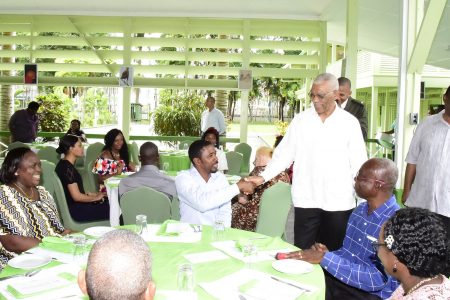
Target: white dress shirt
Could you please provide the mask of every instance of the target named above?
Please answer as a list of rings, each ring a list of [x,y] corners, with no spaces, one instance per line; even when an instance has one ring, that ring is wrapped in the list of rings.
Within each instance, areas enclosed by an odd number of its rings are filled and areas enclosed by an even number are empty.
[[[274,152],[272,161],[268,165],[266,169],[261,175],[266,181],[272,178],[295,162],[293,170],[292,197],[295,207],[308,208],[318,208],[328,211],[340,211],[349,210],[356,207],[354,187],[354,178],[360,167],[367,159],[367,154],[358,120],[345,110],[336,108],[330,116],[323,123],[313,106],[311,108],[295,116],[290,125],[285,136]]]
[[[450,174],[450,126],[443,118],[444,111],[429,117],[420,123],[413,137],[406,159],[407,163],[416,165],[416,175],[408,198],[405,204],[408,206],[424,208],[450,218],[450,186],[449,182]]]
[[[225,120],[224,117],[223,113],[219,110],[215,108],[213,108],[210,112],[209,109],[205,110],[202,114],[201,121],[201,132],[205,132],[208,128],[213,127],[220,133],[218,134],[225,134],[226,130]]]
[[[180,202],[180,208],[181,222],[185,222],[193,224],[198,224],[213,225],[218,214],[225,218],[223,220],[227,227],[231,227],[231,199],[240,192],[237,184],[230,185],[227,180],[224,174],[220,172],[212,173],[208,181],[205,181],[195,167],[191,167],[189,170],[181,171],[175,180],[175,184]]]
[[[219,171],[227,171],[228,169],[228,165],[226,156],[225,152],[220,149],[216,148],[216,155],[218,159],[218,167]]]

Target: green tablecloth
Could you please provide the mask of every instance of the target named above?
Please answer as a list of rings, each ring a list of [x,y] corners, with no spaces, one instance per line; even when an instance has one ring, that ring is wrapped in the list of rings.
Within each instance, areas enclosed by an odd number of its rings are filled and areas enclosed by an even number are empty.
[[[165,171],[177,171],[186,170],[190,168],[191,163],[189,159],[188,155],[186,151],[174,151],[172,152],[160,152],[160,168]],[[164,164],[168,165],[168,170],[164,169]]]
[[[212,228],[209,226],[203,226],[202,238],[200,242],[194,243],[174,243],[152,242],[148,243],[152,252],[153,261],[152,276],[156,284],[157,290],[176,290],[177,286],[177,274],[179,265],[188,262],[183,256],[185,254],[216,250],[211,244]],[[265,261],[253,264],[253,269],[266,273],[289,279],[317,287],[317,291],[313,293],[300,295],[299,299],[321,300],[325,298],[325,285],[323,272],[319,265],[314,265],[314,271],[310,273],[297,275],[290,275],[278,272],[271,267],[272,261]],[[245,267],[244,262],[233,258],[223,260],[197,264],[194,265],[195,280],[197,284],[200,282],[211,282],[233,273]],[[225,240],[237,240],[243,238],[249,238],[262,235],[250,232],[227,228],[225,232]],[[289,248],[294,249],[294,247],[277,238],[271,241],[271,249]],[[0,278],[8,275],[26,272],[23,270],[18,270],[7,266],[0,274]],[[198,299],[215,299],[205,292],[198,284],[195,289],[198,295]],[[53,262],[46,267],[53,267],[58,262]],[[156,300],[160,299],[157,294]]]

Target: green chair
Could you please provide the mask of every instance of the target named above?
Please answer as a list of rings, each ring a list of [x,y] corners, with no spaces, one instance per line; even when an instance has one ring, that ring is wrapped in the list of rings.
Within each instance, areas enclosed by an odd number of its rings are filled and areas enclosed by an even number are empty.
[[[250,159],[252,151],[252,149],[250,145],[246,143],[239,143],[234,149],[234,151],[242,154],[243,156],[243,162],[240,170],[241,176],[246,176],[249,174],[250,170]]]
[[[129,151],[130,161],[137,165],[140,164],[139,157],[139,148],[136,142],[133,142],[129,144]]]
[[[91,192],[98,192],[100,188],[98,175],[92,172],[93,167],[95,162],[95,159],[87,164],[87,169],[86,167],[85,173],[83,177],[83,187],[84,185],[86,191]]]
[[[46,160],[42,160],[41,163],[42,172],[41,173],[41,181],[40,185],[44,186],[47,191],[52,195],[58,209],[61,220],[63,223],[64,227],[76,231],[82,231],[87,228],[95,226],[110,226],[109,220],[98,221],[84,222],[80,222],[75,220],[71,217],[67,202],[61,182],[59,178],[55,172],[55,164]]]
[[[240,153],[233,151],[228,151],[230,152],[226,152],[226,156],[228,165],[228,170],[227,174],[234,175],[240,175],[240,172],[243,161],[243,155]]]
[[[403,189],[394,189],[394,194],[396,198],[398,205],[402,208],[404,208],[405,207],[403,203],[402,204]]]
[[[262,195],[257,219],[256,232],[266,235],[276,237],[281,237],[284,235],[288,214],[292,203],[291,194],[291,186],[288,184],[283,182],[279,182],[264,191]]]
[[[84,174],[83,179],[83,183],[85,190],[91,192],[98,191],[98,178],[95,178],[94,174],[92,174],[93,162],[97,159],[99,155],[102,151],[104,144],[98,142],[96,143],[90,144],[86,150],[84,168],[84,172],[79,172]],[[96,182],[97,180],[97,184],[93,184]]]
[[[171,218],[171,202],[167,195],[148,187],[141,187],[134,190],[124,193],[120,199],[120,205],[125,226],[126,224],[135,224],[136,215],[142,214],[147,216],[148,223],[162,223]]]
[[[98,142],[96,143],[90,144],[86,150],[85,159],[85,166],[87,167],[88,164],[92,161],[96,160],[102,151],[104,144]]]
[[[26,148],[30,148],[27,144],[17,141],[16,142],[10,143],[8,146],[8,151],[12,150],[12,149],[25,147]]]
[[[55,165],[59,162],[61,155],[57,153],[55,148],[50,146],[49,146],[39,149],[37,154],[40,160],[46,160],[51,162],[55,164]]]
[[[179,221],[181,217],[180,214],[180,203],[178,197],[173,197],[171,204],[171,219]]]

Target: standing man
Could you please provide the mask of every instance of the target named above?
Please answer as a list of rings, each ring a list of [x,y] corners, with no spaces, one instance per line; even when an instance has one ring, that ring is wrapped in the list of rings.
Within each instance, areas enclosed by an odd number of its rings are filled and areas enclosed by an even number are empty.
[[[225,121],[223,113],[219,110],[215,108],[215,97],[210,96],[206,99],[205,106],[208,108],[202,113],[201,122],[201,129],[202,135],[209,127],[214,127],[218,131],[220,135],[226,135],[226,128]]]
[[[449,182],[450,174],[450,85],[443,96],[445,110],[437,114],[428,117],[418,125],[412,140],[410,146],[406,159],[407,164],[405,173],[404,188],[402,201],[406,206],[424,208],[436,213],[439,215],[443,222],[447,231],[447,236],[450,241],[450,186]],[[446,276],[450,275],[450,266],[446,270]]]
[[[121,180],[119,186],[119,192],[120,196],[127,192],[143,186],[149,187],[165,194],[171,199],[177,195],[174,180],[170,177],[160,172],[159,167],[159,153],[158,148],[153,142],[145,142],[140,148],[139,159],[142,165],[141,169],[128,177]]]
[[[214,145],[207,141],[199,140],[191,144],[188,151],[192,166],[189,170],[181,171],[175,180],[176,187],[180,203],[180,209],[181,221],[193,224],[200,224],[213,225],[218,215],[224,222],[225,226],[230,227],[231,223],[231,199],[240,193],[249,194],[254,193],[254,184],[243,179],[235,184],[229,184],[225,175],[218,171],[218,160]]]
[[[285,136],[274,152],[272,160],[261,175],[247,178],[258,185],[269,180],[287,168],[295,161],[293,169],[292,198],[295,209],[295,220],[294,224],[295,240],[295,245],[302,249],[307,249],[317,242],[324,244],[331,250],[339,249],[342,245],[349,216],[356,205],[353,181],[360,167],[367,159],[367,153],[359,125],[357,120],[347,112],[338,108],[336,102],[339,86],[335,76],[327,72],[318,76],[314,81],[309,94],[313,107],[295,116],[289,127]]]
[[[351,97],[352,92],[351,89],[351,82],[348,78],[344,77],[338,78],[339,86],[339,92],[337,100],[338,105],[343,109],[350,113],[358,119],[360,125],[364,140],[368,139],[367,138],[367,129],[368,131],[367,113],[364,104]]]
[[[11,117],[9,123],[9,129],[11,133],[12,142],[19,141],[19,142],[28,143],[34,142],[36,137],[39,123],[39,119],[37,113],[40,106],[38,102],[33,101],[29,103],[28,108],[16,111]]]

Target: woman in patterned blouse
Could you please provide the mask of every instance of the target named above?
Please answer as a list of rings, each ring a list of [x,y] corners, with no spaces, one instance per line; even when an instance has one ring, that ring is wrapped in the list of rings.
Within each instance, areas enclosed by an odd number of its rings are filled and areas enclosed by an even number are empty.
[[[134,172],[136,167],[129,161],[129,157],[128,146],[122,132],[118,129],[112,129],[106,134],[104,139],[105,145],[100,155],[97,159],[92,171],[93,172],[99,175],[100,183],[102,183],[107,179],[115,175],[119,175],[123,172],[129,171]]]
[[[48,236],[60,236],[71,232],[65,229],[59,217],[56,205],[51,195],[42,187],[38,185],[40,181],[41,167],[40,161],[36,154],[28,148],[17,148],[8,152],[0,171],[0,180],[4,184],[0,186],[0,209],[2,216],[0,219],[0,269],[13,257],[18,253],[25,251],[38,245],[42,238]]]

